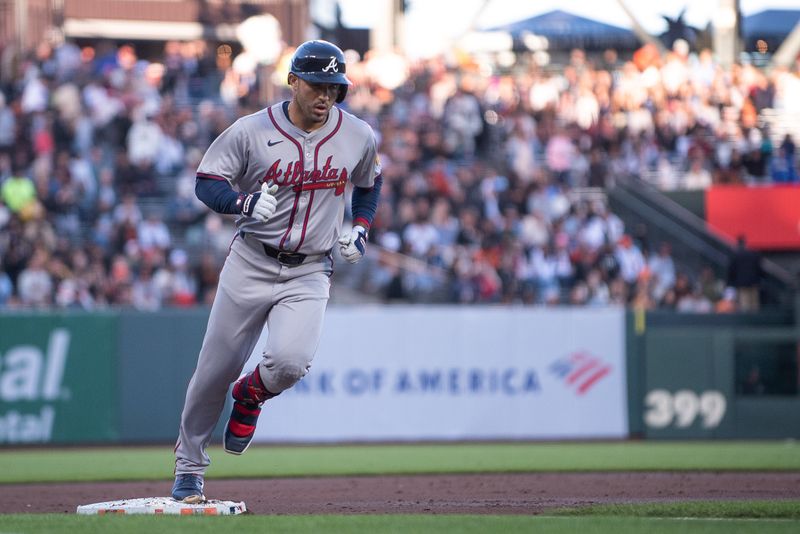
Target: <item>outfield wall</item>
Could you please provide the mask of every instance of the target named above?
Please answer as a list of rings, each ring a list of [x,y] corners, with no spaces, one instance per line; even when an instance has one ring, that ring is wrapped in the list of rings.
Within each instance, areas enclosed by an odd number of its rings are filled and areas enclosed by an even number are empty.
[[[800,438],[800,329],[790,319],[779,314],[693,315],[656,312],[645,314],[630,314],[627,331],[630,429],[632,435],[652,439],[735,438],[739,439]]]
[[[502,439],[729,438],[800,438],[800,398],[798,394],[798,327],[786,318],[625,313],[622,309],[379,306],[375,307],[331,307],[326,318],[323,339],[310,374],[297,387],[272,400],[256,435],[258,441],[498,440]],[[203,337],[208,310],[174,310],[150,314],[132,312],[0,314],[0,444],[168,443],[175,440],[183,398]],[[247,369],[258,361],[258,347]]]
[[[88,315],[21,314],[17,315],[0,315],[0,438],[2,444],[47,443],[112,442],[119,440],[118,380],[116,351],[118,318],[114,315],[95,314]]]
[[[565,309],[444,307],[362,307],[331,310],[311,373],[299,385],[271,401],[256,432],[256,441],[535,439],[623,438],[628,435],[626,395],[624,311],[620,309]],[[250,370],[260,358],[260,348],[245,368]]]

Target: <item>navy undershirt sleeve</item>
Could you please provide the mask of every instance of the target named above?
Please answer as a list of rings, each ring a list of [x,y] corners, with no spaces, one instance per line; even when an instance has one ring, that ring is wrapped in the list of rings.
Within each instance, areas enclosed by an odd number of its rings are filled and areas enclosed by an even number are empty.
[[[365,188],[356,186],[353,191],[352,198],[352,210],[353,222],[362,224],[366,223],[366,228],[369,229],[374,220],[377,208],[378,201],[382,184],[382,176],[380,175],[375,178],[373,187],[369,188]]]
[[[241,198],[245,195],[235,192],[228,182],[224,180],[205,178],[198,176],[196,180],[195,192],[198,199],[199,199],[210,208],[216,212],[224,214],[241,214]]]

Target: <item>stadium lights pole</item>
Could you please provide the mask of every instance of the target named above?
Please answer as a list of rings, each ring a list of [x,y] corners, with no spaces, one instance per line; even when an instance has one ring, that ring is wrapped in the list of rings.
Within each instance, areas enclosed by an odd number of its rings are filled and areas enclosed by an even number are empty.
[[[370,49],[374,51],[384,51],[392,49],[395,43],[395,38],[394,33],[395,31],[393,7],[393,0],[381,0],[375,2],[373,9],[378,13],[375,26],[370,30]]]
[[[394,48],[397,50],[406,50],[405,25],[405,4],[406,0],[394,0],[392,4],[392,15],[394,30]]]
[[[28,26],[28,0],[15,0],[14,4],[15,14],[14,12],[16,29],[16,39],[19,50],[24,50],[26,47],[26,37],[29,33]]]
[[[666,53],[666,49],[662,42],[644,29],[633,12],[629,8],[623,0],[616,0],[619,5],[630,19],[631,21],[632,30],[641,41],[652,45],[656,47],[662,56]]]
[[[370,32],[370,49],[381,53],[399,50],[405,51],[406,47],[405,28],[405,4],[406,0],[379,0],[374,2],[374,10],[379,14],[376,17],[377,22]]]
[[[270,103],[274,101],[275,95],[275,89],[273,81],[274,66],[271,64],[258,64],[259,76],[259,89],[261,94],[259,96],[261,103]]]
[[[476,30],[479,22],[482,20],[482,16],[488,7],[492,2],[492,0],[484,0],[480,7],[476,11],[468,27],[464,32],[465,33]]]
[[[772,62],[773,66],[782,67],[789,67],[800,52],[800,22],[799,20],[793,29],[774,54],[772,58]]]
[[[236,27],[236,34],[245,52],[252,56],[256,63],[254,71],[257,79],[258,87],[258,95],[261,102],[272,102],[275,96],[275,89],[272,78],[275,69],[274,65],[279,57],[281,49],[281,31],[279,22],[272,14],[265,14],[248,17]]]
[[[725,68],[730,68],[736,61],[738,53],[741,49],[739,35],[740,18],[739,13],[739,4],[738,0],[719,0],[718,4],[713,16],[713,49],[719,63]]]

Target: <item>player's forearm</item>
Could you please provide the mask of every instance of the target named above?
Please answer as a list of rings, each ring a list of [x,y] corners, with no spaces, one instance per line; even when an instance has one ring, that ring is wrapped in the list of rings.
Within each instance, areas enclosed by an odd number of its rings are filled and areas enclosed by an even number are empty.
[[[244,195],[233,190],[229,183],[225,180],[197,175],[195,191],[197,198],[213,210],[219,213],[226,214],[238,214],[242,212],[241,202]]]
[[[374,186],[371,188],[354,187],[352,198],[352,214],[354,223],[363,226],[369,230],[374,219],[382,185],[382,176],[378,175],[375,179]]]

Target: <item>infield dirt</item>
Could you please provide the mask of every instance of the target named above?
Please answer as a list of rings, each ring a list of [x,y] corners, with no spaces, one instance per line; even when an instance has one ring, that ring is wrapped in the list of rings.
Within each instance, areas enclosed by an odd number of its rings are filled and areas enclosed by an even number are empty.
[[[211,499],[245,501],[249,511],[256,514],[372,514],[379,513],[490,514],[536,514],[555,508],[620,503],[665,502],[703,500],[759,500],[800,499],[800,473],[635,472],[631,473],[556,473],[390,476],[325,477],[223,480],[206,479],[206,496]],[[171,481],[147,482],[19,484],[0,485],[0,513],[74,513],[78,505],[130,498],[169,495]]]

